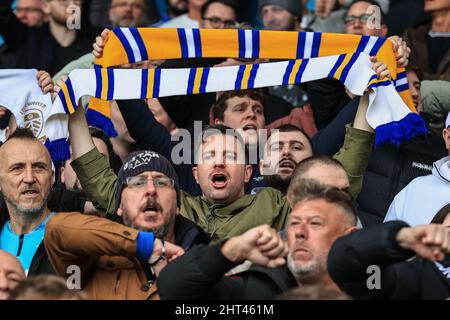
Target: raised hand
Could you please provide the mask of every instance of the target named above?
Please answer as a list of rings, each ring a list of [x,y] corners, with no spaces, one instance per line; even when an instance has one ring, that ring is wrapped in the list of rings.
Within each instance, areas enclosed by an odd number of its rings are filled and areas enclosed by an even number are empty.
[[[65,82],[68,78],[68,76],[66,75],[62,75],[60,79],[57,80],[53,88],[52,93],[52,100],[54,101],[56,98],[59,92],[63,86]]]
[[[413,227],[403,228],[397,233],[396,238],[397,241],[400,246],[406,249],[412,250],[422,257],[435,261],[439,261],[444,259],[446,253],[450,253],[450,233],[446,228],[441,225],[435,224],[428,225],[424,225]]]
[[[48,93],[53,91],[53,82],[51,77],[49,73],[41,70],[42,71],[38,71],[37,76],[38,83],[40,87],[44,94]]]
[[[370,59],[372,63],[373,63],[372,68],[377,74],[378,79],[382,79],[387,78],[391,79],[391,74],[387,66],[387,65],[380,61],[378,61],[376,57],[371,57]]]
[[[408,65],[409,59],[408,61],[409,57],[411,50],[403,39],[398,36],[392,36],[388,38],[392,43],[393,43],[395,52],[396,52],[397,65],[400,67],[405,67]]]
[[[93,50],[92,52],[95,57],[98,58],[102,57],[104,48],[106,43],[108,39],[108,35],[110,31],[109,29],[104,29],[101,34],[101,35],[96,37],[95,43],[93,45]]]
[[[239,263],[249,260],[254,263],[263,266],[275,268],[284,264],[288,251],[286,243],[282,240],[277,231],[271,228],[267,225],[263,225],[251,229],[239,236],[230,239],[226,241],[221,250],[225,257],[231,261]]]

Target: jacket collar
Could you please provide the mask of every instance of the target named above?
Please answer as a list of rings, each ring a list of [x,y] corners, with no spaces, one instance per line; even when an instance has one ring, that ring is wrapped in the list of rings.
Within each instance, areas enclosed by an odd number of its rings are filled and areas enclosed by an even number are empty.
[[[432,174],[436,177],[445,182],[450,183],[450,159],[448,156],[436,161],[433,165]],[[447,163],[448,169],[449,170],[444,170],[440,167]]]

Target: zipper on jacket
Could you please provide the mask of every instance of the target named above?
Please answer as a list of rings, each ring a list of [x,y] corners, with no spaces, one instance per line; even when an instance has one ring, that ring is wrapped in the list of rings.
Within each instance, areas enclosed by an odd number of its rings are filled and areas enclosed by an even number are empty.
[[[19,245],[18,249],[17,254],[16,256],[20,256],[22,250],[24,238],[24,234],[22,234],[21,236],[20,234],[19,241]]]
[[[208,212],[206,217],[207,219],[207,224],[205,232],[206,231],[209,235],[209,228],[212,221],[214,217],[213,214],[214,209],[215,209],[221,205],[218,204],[214,204],[210,206],[208,206]]]

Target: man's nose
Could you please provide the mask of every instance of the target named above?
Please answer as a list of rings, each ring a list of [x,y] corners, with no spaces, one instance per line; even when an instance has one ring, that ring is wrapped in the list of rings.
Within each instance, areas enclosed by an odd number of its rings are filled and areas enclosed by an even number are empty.
[[[300,223],[300,224],[296,226],[295,233],[296,238],[304,239],[308,239],[308,233],[309,235],[308,229],[306,225],[306,223]]]
[[[25,170],[24,175],[24,182],[30,184],[34,183],[36,180],[35,174],[33,170],[33,168],[29,167],[28,166]]]
[[[355,28],[360,28],[362,27],[362,23],[360,19],[358,18],[356,18],[353,24]]]
[[[281,154],[282,156],[286,156],[286,157],[291,155],[291,148],[287,145],[283,145],[282,149],[281,150]]]
[[[147,182],[147,184],[145,188],[146,194],[150,195],[154,195],[156,192],[156,188],[153,180],[149,179]]]

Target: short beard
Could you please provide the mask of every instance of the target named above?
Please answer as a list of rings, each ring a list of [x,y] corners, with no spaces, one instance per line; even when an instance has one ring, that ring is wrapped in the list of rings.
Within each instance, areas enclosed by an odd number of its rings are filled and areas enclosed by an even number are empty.
[[[169,5],[169,12],[171,16],[175,17],[179,16],[188,12],[188,9],[179,9],[176,7],[172,7],[174,6]]]
[[[46,206],[47,201],[49,194],[47,194],[41,203],[37,207],[33,208],[24,208],[10,200],[4,193],[3,195],[4,199],[6,203],[7,203],[15,209],[15,213],[16,211],[23,219],[28,220],[33,220],[38,217],[37,216],[38,214],[43,212]]]
[[[284,179],[280,176],[276,174],[272,175],[264,176],[264,178],[267,183],[268,187],[270,187],[278,190],[284,194],[284,196],[287,192],[287,190],[291,181],[291,177]]]
[[[298,282],[307,283],[311,283],[317,281],[317,280],[325,270],[324,269],[320,257],[314,260],[309,262],[308,265],[300,267],[296,265],[292,257],[292,253],[289,253],[287,260],[287,264],[288,268],[292,274]]]
[[[127,215],[125,211],[122,216],[122,221],[123,221],[125,225],[129,226],[129,227],[141,232],[153,232],[155,237],[162,239],[165,239],[168,234],[173,230],[175,224],[176,214],[177,213],[173,213],[170,217],[168,221],[158,228],[146,229],[137,226],[133,224],[123,217]]]
[[[160,239],[165,239],[170,232],[174,230],[175,221],[176,217],[176,213],[172,213],[168,221],[159,228],[154,230],[153,230],[155,237],[159,238]]]

